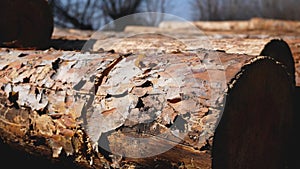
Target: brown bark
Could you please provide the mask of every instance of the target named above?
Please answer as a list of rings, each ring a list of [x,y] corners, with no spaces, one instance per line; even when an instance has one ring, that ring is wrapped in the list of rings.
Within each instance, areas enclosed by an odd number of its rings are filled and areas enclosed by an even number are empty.
[[[8,47],[29,48],[48,48],[51,37],[53,30],[53,21],[52,12],[46,0],[2,0],[0,7],[0,45]]]
[[[0,93],[0,136],[10,145],[19,147],[23,150],[49,158],[64,161],[72,161],[87,168],[123,167],[152,168],[216,168],[265,168],[281,168],[287,165],[287,153],[293,121],[293,77],[289,72],[288,65],[277,61],[276,57],[228,53],[217,51],[187,47],[185,42],[158,34],[143,34],[120,39],[98,41],[93,45],[94,52],[54,51],[56,50],[36,51],[1,50]],[[102,51],[94,48],[103,47]],[[116,51],[108,51],[110,47]]]

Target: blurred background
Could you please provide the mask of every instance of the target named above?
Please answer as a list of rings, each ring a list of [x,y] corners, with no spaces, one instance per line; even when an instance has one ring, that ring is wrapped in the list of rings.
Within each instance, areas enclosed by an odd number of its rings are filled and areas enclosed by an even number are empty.
[[[132,14],[142,12],[155,12],[171,14],[185,19],[189,21],[207,21],[230,20],[244,20],[256,17],[290,20],[299,20],[300,18],[299,10],[300,0],[50,0],[48,1],[52,8],[54,17],[55,27],[74,28],[89,30],[97,30],[113,20]],[[163,18],[164,15],[156,15],[153,13],[149,13],[149,15],[142,18],[134,18],[139,24],[143,23],[144,25],[151,26],[157,26],[161,21],[168,20],[168,18]]]

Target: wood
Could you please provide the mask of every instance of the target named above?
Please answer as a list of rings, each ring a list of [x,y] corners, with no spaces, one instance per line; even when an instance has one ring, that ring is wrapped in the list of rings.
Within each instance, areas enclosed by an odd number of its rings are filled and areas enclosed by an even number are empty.
[[[283,168],[287,167],[287,158],[291,150],[289,146],[292,142],[292,122],[294,118],[293,109],[293,89],[288,87],[292,84],[288,77],[283,78],[278,78],[277,74],[286,73],[275,70],[271,72],[263,70],[267,67],[266,62],[256,63],[258,65],[252,67],[253,70],[243,75],[238,81],[228,95],[223,116],[215,132],[213,146],[213,169],[230,168]],[[288,83],[282,86],[275,86],[273,81],[280,81]],[[288,103],[288,107],[278,107],[282,102]],[[286,90],[285,95],[277,94],[281,90]],[[259,73],[263,77],[256,77]],[[247,85],[251,84],[251,88]],[[287,145],[285,146],[277,146],[279,145]],[[264,92],[261,91],[263,87]],[[283,162],[285,158],[286,162]]]
[[[242,21],[225,21],[227,22],[221,21],[196,21],[192,23],[199,28],[199,29],[207,31],[230,31],[228,32],[237,31],[243,31],[248,30],[246,31],[257,30],[268,30],[276,32],[280,30],[281,31],[294,31],[299,32],[300,24],[300,22],[298,21],[283,20],[271,19],[255,18],[251,18],[253,19]],[[164,21],[160,23],[159,28],[174,29],[178,29],[190,27],[190,26],[189,22],[183,23],[178,22],[174,21]]]
[[[134,29],[128,29],[124,32],[103,32],[94,34],[89,31],[55,29],[51,44],[52,48],[48,50],[20,50],[9,48],[2,48],[0,52],[0,114],[0,135],[5,143],[20,150],[55,162],[73,164],[85,168],[212,168],[275,168],[293,167],[290,154],[297,144],[292,142],[295,131],[296,120],[293,108],[295,84],[299,84],[299,41],[293,32],[284,32],[284,36],[270,30],[266,36],[264,30],[247,32],[198,31],[192,28],[191,31],[171,29],[171,33],[161,28],[153,29],[149,27],[139,32]],[[279,51],[279,56],[266,52],[262,52],[267,43],[282,36],[292,50],[275,46],[266,51]],[[282,45],[287,44],[283,41],[276,40]],[[292,60],[296,67],[293,71]],[[263,53],[268,56],[258,56]]]
[[[49,43],[52,35],[53,29],[53,19],[52,12],[49,5],[47,0],[1,0],[0,11],[0,46],[23,48],[29,48],[44,49],[49,47]]]
[[[196,51],[150,55],[133,54],[123,55],[116,53],[82,54],[74,52],[52,51],[35,53],[27,50],[26,54],[15,51],[9,53],[4,50],[1,54],[1,87],[1,134],[11,144],[16,141],[26,149],[53,158],[70,158],[87,167],[100,167],[104,165],[117,166],[132,166],[155,167],[177,166],[211,168],[211,152],[214,147],[214,130],[223,111],[223,105],[227,99],[223,117],[231,111],[237,112],[230,116],[230,121],[222,120],[220,124],[226,123],[235,124],[228,129],[222,126],[220,133],[224,133],[228,130],[238,129],[242,126],[238,121],[243,117],[235,106],[238,101],[248,100],[247,104],[243,102],[240,106],[245,114],[253,118],[244,118],[241,124],[246,124],[244,130],[249,130],[249,134],[244,134],[245,138],[252,138],[253,147],[261,145],[260,152],[277,147],[284,149],[287,142],[280,137],[272,138],[275,143],[264,149],[261,143],[262,139],[268,138],[266,134],[272,126],[281,123],[283,127],[278,128],[273,135],[281,136],[289,132],[291,119],[292,84],[285,69],[278,63],[267,57],[258,57],[247,55],[228,54],[221,52],[200,50]],[[285,159],[285,155],[280,150],[268,155],[268,159]],[[257,124],[257,128],[267,128],[259,132],[252,127],[259,113],[263,119],[270,119]],[[239,132],[234,130],[229,137],[220,135],[220,145],[233,136],[240,137]],[[276,95],[269,93],[266,89],[274,84],[287,90],[277,90]],[[247,92],[243,95],[232,96],[230,91]],[[267,106],[262,102],[257,102],[256,97],[264,100],[269,99]],[[249,154],[253,157],[256,153],[245,149],[244,155]],[[241,143],[228,146],[237,148],[244,147]],[[278,98],[287,98],[281,104],[277,104]],[[146,143],[133,143],[146,137]],[[248,88],[252,89],[257,96],[253,98]],[[237,88],[238,83],[244,85],[247,89]],[[160,144],[159,150],[167,150],[160,152],[155,152]],[[225,98],[226,91],[228,91],[229,97]],[[252,109],[247,109],[247,105],[251,105]],[[258,135],[250,134],[257,131]],[[230,155],[233,159],[237,154]],[[268,81],[262,84],[258,81]],[[286,114],[281,113],[284,108]],[[252,111],[258,112],[253,115]],[[274,112],[270,110],[279,110]]]

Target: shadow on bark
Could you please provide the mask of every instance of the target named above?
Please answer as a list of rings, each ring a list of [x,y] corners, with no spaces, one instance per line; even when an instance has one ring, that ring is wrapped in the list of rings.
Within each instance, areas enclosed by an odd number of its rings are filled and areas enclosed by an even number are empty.
[[[73,50],[77,51],[80,51],[83,47],[87,41],[85,40],[75,40],[59,39],[52,39],[50,43],[50,47],[54,48],[56,50],[60,50],[75,51]]]

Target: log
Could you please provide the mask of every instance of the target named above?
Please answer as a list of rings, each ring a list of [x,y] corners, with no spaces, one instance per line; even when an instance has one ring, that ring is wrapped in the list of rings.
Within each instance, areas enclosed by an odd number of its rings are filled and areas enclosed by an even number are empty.
[[[272,43],[287,44],[283,41],[277,40],[270,42],[270,51],[279,50],[281,56],[288,59],[279,60],[278,56],[265,51],[265,56],[230,53],[200,48],[186,49],[184,44],[159,34],[144,34],[125,39],[117,46],[109,46],[115,50],[106,50],[111,43],[104,44],[107,48],[88,51],[86,47],[82,52],[71,51],[51,50],[42,51],[38,50],[28,51],[2,48],[0,52],[0,135],[4,142],[29,153],[62,162],[71,162],[85,168],[216,168],[280,168],[288,167],[288,161],[293,123],[293,93],[295,86],[290,64],[285,60],[293,60],[293,56],[284,48],[273,47]]]
[[[19,48],[26,48],[45,49],[49,47],[50,41],[54,27],[53,22],[52,10],[51,10],[47,0],[1,0],[0,11],[0,46]]]
[[[242,21],[236,21],[238,20],[229,21],[223,22],[225,21],[194,21],[193,24],[199,28],[199,29],[207,31],[230,31],[228,32],[237,31],[243,31],[260,30],[260,31],[264,30],[268,30],[276,32],[279,31],[294,31],[299,32],[300,25],[300,21],[285,20],[271,19],[255,18],[251,18],[253,19]],[[187,22],[184,23],[176,21],[163,21],[159,24],[159,28],[168,29],[178,29],[190,27],[190,24]]]
[[[177,41],[187,45],[183,45],[178,49],[194,50],[192,49],[202,48],[214,50],[225,51],[226,53],[256,55],[260,55],[265,45],[266,44],[273,39],[282,39],[288,43],[295,61],[296,77],[296,86],[300,86],[300,44],[299,29],[300,21],[289,21],[269,19],[255,18],[247,21],[219,21],[215,22],[209,21],[184,22],[172,21],[165,21],[161,23],[159,27],[127,26],[124,34],[118,34],[118,38],[113,34],[109,34],[105,36],[101,36],[105,38],[97,41],[93,46],[93,50],[105,49],[109,49],[113,46],[116,51],[124,51],[127,47],[121,47],[127,44],[125,43],[110,43],[110,38],[114,39],[114,41],[121,42],[117,40],[124,37],[128,42],[128,34],[156,33],[168,35]],[[240,26],[242,25],[249,25],[247,26]]]
[[[239,81],[230,93],[226,103],[233,106],[225,106],[224,114],[215,132],[214,138],[213,161],[213,168],[219,169],[224,168],[283,168],[287,167],[287,162],[291,147],[279,147],[273,145],[287,144],[291,144],[292,142],[293,121],[295,117],[293,106],[293,99],[294,87],[291,88],[281,87],[263,90],[271,90],[268,92],[264,92],[265,98],[259,94],[254,96],[252,92],[256,87],[261,89],[261,84],[258,83],[251,85],[251,91],[247,90],[247,84],[251,84],[251,75],[248,74],[247,79],[242,80],[243,84]],[[291,78],[285,82],[295,85],[294,76],[294,59],[288,46],[283,40],[273,40],[267,44],[261,53],[276,59],[282,61],[281,63],[285,63],[287,71]],[[275,71],[268,75],[267,71],[261,71],[256,67],[254,71],[253,79],[265,82],[267,88],[271,86],[272,80],[268,83],[263,79],[258,78],[255,74],[260,74],[267,73],[265,77],[280,73]],[[287,121],[282,127],[278,126],[283,121],[274,121],[273,114],[285,114],[286,111],[291,113],[285,117]],[[288,110],[284,108],[280,110],[274,109],[271,103],[280,104],[283,100],[287,102],[290,104]],[[280,90],[285,90],[288,89],[288,97],[283,96],[282,100],[277,98],[275,91]],[[281,130],[284,128],[288,129],[281,135],[274,134],[275,131]],[[268,156],[272,156],[272,161],[265,159]],[[248,152],[251,149],[255,149],[253,154]],[[279,154],[274,156],[271,155],[274,151]],[[286,155],[286,163],[282,162],[282,161]],[[262,123],[269,123],[267,126],[261,125]],[[287,139],[276,139],[276,137],[283,138],[289,138]],[[240,128],[233,128],[232,126],[240,126]],[[285,98],[289,98],[288,100],[284,100]],[[254,140],[261,140],[257,142]],[[290,67],[286,65],[291,65]]]

